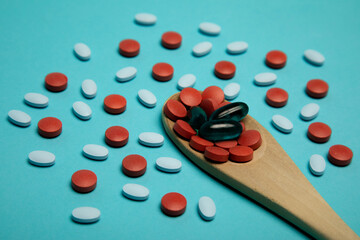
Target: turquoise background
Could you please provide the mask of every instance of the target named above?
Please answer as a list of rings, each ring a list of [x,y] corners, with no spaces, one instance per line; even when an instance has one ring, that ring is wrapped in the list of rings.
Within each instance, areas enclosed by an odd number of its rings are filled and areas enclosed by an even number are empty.
[[[279,1],[91,1],[87,0],[67,1],[6,1],[2,0],[0,11],[0,98],[1,127],[0,208],[0,239],[305,239],[309,238],[291,225],[246,197],[234,191],[207,175],[182,155],[167,137],[162,148],[146,148],[137,142],[138,135],[146,130],[165,134],[160,121],[161,108],[165,100],[176,91],[177,80],[184,74],[193,72],[197,77],[196,88],[201,90],[210,85],[224,86],[231,82],[241,83],[241,93],[234,101],[246,101],[250,107],[250,114],[271,132],[322,196],[355,232],[360,235],[360,219],[359,102],[360,82],[359,75],[360,1]],[[82,157],[82,146],[91,143],[104,145],[104,131],[112,125],[122,125],[130,131],[129,143],[124,148],[110,148],[109,158],[101,163]],[[325,157],[329,147],[335,144],[345,144],[354,151],[353,161],[349,166],[341,168],[328,163],[323,177],[313,177],[308,168],[309,157],[316,153]],[[317,144],[307,140],[306,133],[309,123],[298,118],[302,106],[311,102],[319,103],[321,109],[316,121],[326,122],[334,130],[330,141],[324,144]],[[263,100],[268,87],[258,87],[253,84],[254,75],[265,71],[274,72],[279,76],[275,86],[283,88],[290,94],[289,102],[283,109],[270,108]],[[186,214],[176,218],[165,216],[160,209],[161,196],[170,191],[180,192],[188,199]],[[98,186],[92,193],[84,194],[75,193],[70,186],[71,174],[80,169],[90,169],[98,175]],[[148,160],[148,169],[144,176],[134,179],[126,177],[120,170],[122,158],[132,153],[142,154]],[[44,139],[37,134],[37,121],[46,116],[58,117],[63,122],[63,133],[55,139]],[[71,221],[71,211],[78,206],[94,206],[102,211],[101,221],[91,225],[80,225]],[[105,113],[102,107],[104,97],[115,92],[126,97],[128,103],[126,112],[116,116]],[[44,87],[44,76],[53,71],[63,72],[69,79],[68,89],[60,93],[48,92]],[[330,84],[328,97],[319,100],[309,98],[304,92],[306,81],[320,77]],[[150,188],[150,198],[144,202],[134,202],[121,195],[122,186],[127,183],[138,183]],[[56,154],[56,164],[48,168],[34,167],[27,162],[27,154],[34,150],[46,150]],[[204,195],[212,197],[217,207],[217,217],[211,222],[202,221],[197,212],[197,200]],[[157,82],[151,78],[151,67],[160,60],[172,64],[175,70],[174,77],[170,82]],[[179,174],[166,174],[155,169],[155,160],[161,156],[173,157],[182,160],[183,168]],[[235,78],[226,81],[217,79],[213,74],[213,67],[218,60],[229,60],[235,63],[237,69]],[[135,38],[141,43],[141,54],[135,58],[127,59],[118,54],[118,43],[125,38]],[[288,54],[287,66],[280,70],[269,69],[264,63],[266,52],[278,48]],[[18,128],[7,121],[7,112],[13,109],[23,110],[32,116],[32,125],[27,128]],[[182,46],[176,50],[166,50],[160,44],[161,34],[170,30],[178,31],[183,37]],[[23,96],[29,92],[38,92],[50,97],[49,106],[44,109],[31,108],[23,103]],[[280,133],[271,126],[271,116],[281,113],[294,123],[294,131],[288,135]],[[79,100],[86,102],[94,110],[91,121],[81,121],[74,116],[71,110],[72,103]],[[303,52],[309,48],[319,50],[327,59],[323,67],[314,67],[303,60]],[[145,88],[157,95],[158,103],[154,109],[145,108],[137,100],[137,90]],[[89,77],[98,84],[98,93],[95,99],[87,100],[80,93],[81,82]],[[115,73],[126,65],[138,68],[137,78],[123,84],[115,81]],[[92,59],[86,62],[79,61],[73,54],[73,45],[78,42],[85,42],[92,49]],[[215,22],[223,28],[218,37],[205,36],[198,32],[198,25],[204,21]],[[149,11],[158,17],[157,25],[149,27],[134,24],[134,14]],[[227,43],[238,40],[249,42],[248,52],[232,57],[225,52]],[[202,41],[213,42],[212,52],[205,57],[197,58],[191,55],[192,46]]]

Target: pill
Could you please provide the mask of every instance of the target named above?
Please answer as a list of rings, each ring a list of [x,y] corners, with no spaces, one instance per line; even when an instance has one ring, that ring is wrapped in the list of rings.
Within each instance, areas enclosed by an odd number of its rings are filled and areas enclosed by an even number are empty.
[[[60,135],[62,131],[62,122],[58,119],[54,117],[48,117],[41,119],[38,123],[38,132],[42,137],[47,138],[52,138],[56,137]]]
[[[243,41],[234,41],[236,42],[232,42],[227,45],[227,52],[234,55],[244,53],[248,48],[248,43]]]
[[[217,109],[227,105],[231,103],[232,102],[228,102],[226,101],[225,103],[225,101],[221,103],[217,106]]]
[[[27,105],[38,108],[43,108],[48,106],[49,98],[41,94],[37,93],[26,93],[24,97],[24,101]]]
[[[83,61],[86,61],[90,59],[91,55],[91,51],[89,47],[86,44],[82,43],[76,43],[74,47],[74,52],[77,58]]]
[[[227,140],[225,141],[219,141],[215,142],[215,146],[218,147],[222,148],[226,150],[228,150],[233,147],[237,146],[237,140]]]
[[[127,144],[129,137],[129,133],[126,128],[119,126],[112,126],[107,129],[105,133],[105,141],[109,146],[114,147],[121,147]]]
[[[287,118],[281,115],[274,115],[272,118],[272,123],[275,128],[280,131],[284,133],[291,133],[293,128],[293,125],[291,121]]]
[[[184,105],[188,107],[193,107],[197,106],[201,103],[202,99],[202,97],[201,93],[197,90],[193,88],[183,88],[185,89],[181,90],[179,98]]]
[[[307,134],[308,138],[314,142],[319,143],[323,143],[327,142],[330,138],[332,132],[330,127],[326,124],[321,122],[316,122],[309,125]]]
[[[84,120],[88,120],[90,119],[92,115],[92,111],[90,107],[85,103],[81,101],[76,101],[78,102],[74,102],[72,106],[73,107],[73,111],[76,117],[77,116],[79,119]]]
[[[76,191],[80,193],[87,193],[92,191],[96,188],[97,182],[97,177],[95,173],[89,170],[88,170],[82,169],[84,170],[79,170],[74,173],[71,178],[71,182],[72,188]]]
[[[229,159],[234,162],[247,162],[252,160],[253,158],[253,149],[249,147],[245,146],[241,146],[237,145],[239,146],[235,146],[229,149]]]
[[[83,150],[83,155],[88,158],[90,159],[97,160],[104,160],[108,158],[108,153],[109,153],[108,149],[100,145],[94,144],[88,144],[84,146],[82,150]]]
[[[137,24],[144,25],[154,25],[156,23],[157,19],[158,18],[154,15],[149,13],[139,13],[135,15],[135,21]]]
[[[231,140],[239,137],[242,132],[242,127],[240,123],[231,119],[221,119],[219,120],[214,120],[208,121],[202,125],[199,131],[199,136],[207,140],[212,141],[220,141]]]
[[[238,139],[238,144],[242,146],[246,146],[250,147],[254,150],[255,150],[261,146],[262,140],[260,133],[256,130],[247,130],[243,132],[242,133]]]
[[[170,64],[162,62],[154,65],[152,69],[152,75],[154,79],[163,82],[168,81],[172,79],[174,71],[173,67]]]
[[[119,114],[125,111],[127,102],[125,98],[125,97],[122,96],[117,94],[112,94],[105,97],[104,102],[104,110],[109,113],[112,114]]]
[[[232,103],[229,103],[222,107],[220,107],[213,112],[210,117],[209,120],[231,119],[238,122],[242,120],[248,114],[249,108],[247,104],[243,102],[236,102]]]
[[[187,123],[188,122],[192,128],[196,129],[200,129],[200,128],[207,120],[207,116],[204,110],[200,107],[192,107],[192,108],[188,110],[187,119],[188,119]]]
[[[308,82],[306,86],[306,92],[310,97],[315,98],[322,98],[326,96],[328,92],[329,86],[324,80],[318,79],[313,79],[309,81]]]
[[[221,79],[230,79],[234,77],[236,69],[236,67],[232,62],[228,61],[220,61],[216,63],[215,66],[214,72],[217,77]]]
[[[66,89],[68,80],[67,76],[61,73],[57,72],[52,72],[54,73],[49,73],[45,78],[45,86],[47,89],[48,90],[52,92],[60,92]]]
[[[164,137],[160,134],[153,132],[144,132],[140,134],[139,133],[138,141],[139,139],[139,143],[145,146],[152,147],[159,147],[163,145],[164,141]]]
[[[146,171],[147,163],[146,159],[142,156],[137,154],[132,154],[125,157],[122,162],[122,170],[124,174],[130,177],[139,177],[143,175]]]
[[[310,103],[306,105],[301,109],[300,115],[303,120],[308,121],[309,121],[317,117],[318,113],[319,113],[320,107],[318,104],[314,103]]]
[[[72,212],[72,219],[74,222],[83,223],[88,223],[86,224],[97,222],[100,218],[101,213],[97,208],[91,207],[77,207],[79,208],[75,208]]]
[[[261,73],[257,74],[254,78],[255,82],[256,85],[261,86],[267,86],[271,85],[275,83],[277,79],[277,75],[273,73],[267,72],[263,72],[265,73]]]
[[[315,154],[310,157],[309,166],[310,170],[313,175],[319,176],[323,175],[324,172],[326,167],[326,163],[324,158],[320,155],[319,154]]]
[[[143,201],[147,199],[148,199],[149,195],[150,192],[149,192],[148,188],[138,184],[128,183],[123,186],[122,191],[123,195],[128,198],[132,200],[139,201]]]
[[[186,198],[181,194],[176,192],[171,192],[164,195],[161,200],[161,209],[166,215],[175,217],[181,215],[185,212],[186,208],[187,202]]]
[[[216,100],[212,98],[206,98],[208,99],[203,99],[201,103],[200,102],[200,107],[203,109],[207,116],[208,117],[210,117],[213,112],[217,109],[219,105],[218,105]]]
[[[222,163],[227,162],[229,157],[229,153],[228,151],[224,149],[219,147],[214,146],[212,147],[206,147],[204,154],[204,157],[213,162]]]
[[[203,41],[205,42],[201,42],[195,45],[192,50],[193,55],[197,57],[201,57],[206,55],[209,54],[212,49],[212,43],[207,41]]]
[[[193,135],[190,140],[190,144],[189,142],[190,147],[191,147],[197,151],[202,152],[204,152],[206,148],[206,147],[210,147],[214,146],[214,143],[198,136],[197,135]]]
[[[269,106],[275,107],[277,108],[282,107],[286,105],[288,100],[288,93],[284,90],[280,88],[272,88],[268,90],[266,94],[266,102],[267,102]]]
[[[126,82],[131,80],[135,78],[137,73],[137,69],[135,67],[129,66],[130,67],[125,67],[116,72],[116,80],[120,82]]]
[[[242,127],[243,131],[247,130],[245,129],[245,125],[243,121],[240,121],[240,123]]]
[[[96,82],[90,79],[87,79],[83,81],[82,84],[81,88],[83,96],[87,98],[94,98],[96,95],[97,91],[97,87]]]
[[[55,161],[55,156],[53,153],[46,151],[36,150],[38,151],[33,151],[29,153],[28,157],[29,163],[34,164],[32,165],[38,166],[45,167],[54,165]]]
[[[225,99],[229,100],[233,100],[234,99],[239,95],[240,89],[240,84],[236,83],[229,83],[229,84],[225,86],[224,91]]]
[[[216,212],[216,206],[214,202],[210,197],[206,196],[203,196],[199,199],[198,206],[199,213],[202,218],[207,221],[210,221],[214,219]]]
[[[181,45],[182,40],[182,36],[178,33],[173,31],[170,31],[166,32],[162,35],[161,42],[163,46],[164,47],[168,49],[176,49],[180,47]]]
[[[212,36],[218,35],[220,34],[221,28],[220,26],[214,23],[208,22],[202,22],[201,24],[200,22],[199,28],[200,32],[201,32],[207,35],[214,35]]]
[[[215,100],[217,105],[223,102],[225,98],[223,90],[220,87],[216,86],[208,86],[202,93],[202,99],[206,99],[211,98]]]
[[[310,63],[314,65],[320,66],[324,64],[325,60],[325,57],[319,52],[315,50],[309,49],[305,51],[304,54],[305,59]]]
[[[122,56],[127,57],[134,57],[138,55],[140,51],[140,45],[138,41],[131,39],[124,39],[126,40],[122,40],[119,44],[119,51]]]
[[[169,157],[158,157],[156,161],[156,165],[157,169],[162,170],[160,171],[171,173],[175,173],[181,171],[182,165],[181,161],[177,159]]]
[[[166,116],[173,121],[176,121],[177,119],[181,119],[186,117],[187,113],[187,111],[184,105],[180,102],[176,100],[171,99],[166,102],[166,103],[163,110]]]
[[[271,68],[278,69],[282,68],[286,65],[287,57],[285,53],[281,51],[277,50],[272,50],[274,51],[269,51],[266,56],[266,65]]]
[[[351,149],[343,145],[339,145],[334,145],[329,148],[328,155],[328,160],[333,164],[337,166],[346,166],[350,164],[353,156],[353,153]]]
[[[140,102],[141,103],[145,106],[149,108],[152,108],[156,106],[157,100],[154,94],[148,90],[144,89],[140,89],[138,92],[138,98]]]
[[[181,137],[185,139],[190,140],[191,136],[196,135],[196,131],[186,122],[180,119],[178,119],[175,123],[173,127],[174,131]]]
[[[181,90],[188,87],[193,87],[195,84],[196,80],[196,76],[192,74],[186,74],[182,76],[178,81],[177,86],[179,90]]]
[[[26,127],[30,125],[31,123],[31,117],[26,113],[22,111],[18,110],[12,110],[8,112],[8,120],[15,125],[22,127]]]

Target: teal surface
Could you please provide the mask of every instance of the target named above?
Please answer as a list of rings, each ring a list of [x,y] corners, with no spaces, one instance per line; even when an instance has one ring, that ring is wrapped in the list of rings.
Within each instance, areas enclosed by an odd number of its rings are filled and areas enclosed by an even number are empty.
[[[0,239],[257,239],[307,239],[308,237],[288,223],[246,197],[234,191],[207,175],[182,155],[167,137],[162,148],[147,148],[137,142],[138,135],[146,130],[165,134],[160,119],[162,103],[176,91],[177,80],[184,74],[193,72],[197,77],[196,88],[201,90],[210,85],[224,86],[233,81],[241,84],[241,94],[234,100],[248,103],[251,115],[270,131],[288,153],[299,168],[324,198],[354,231],[360,236],[360,213],[359,104],[360,80],[359,75],[360,1],[264,1],[99,1],[79,0],[75,1],[1,1],[0,12],[0,132],[1,160],[0,175]],[[110,148],[109,158],[104,162],[91,161],[81,155],[83,145],[91,143],[104,145],[104,131],[112,125],[122,125],[130,131],[129,143],[125,147],[117,149]],[[307,166],[310,156],[316,153],[325,157],[329,147],[334,144],[348,145],[354,152],[353,162],[347,167],[336,167],[328,162],[325,174],[321,177],[312,176]],[[331,126],[333,133],[330,141],[324,144],[317,144],[307,140],[306,133],[309,123],[298,118],[301,107],[310,102],[318,103],[321,107],[319,116],[314,121],[322,121]],[[279,76],[275,86],[283,88],[290,94],[289,102],[283,109],[270,108],[263,100],[268,87],[258,87],[253,84],[254,75],[265,71],[274,72]],[[186,214],[176,218],[167,217],[160,211],[160,200],[164,194],[173,191],[180,192],[188,199]],[[98,186],[92,193],[84,194],[75,193],[70,186],[71,174],[80,169],[90,169],[98,175]],[[142,154],[148,160],[148,169],[144,176],[134,179],[126,177],[120,170],[122,160],[127,154]],[[55,139],[44,139],[37,134],[37,121],[46,116],[58,117],[63,122],[63,133]],[[78,206],[92,206],[101,210],[101,221],[91,225],[80,225],[71,221],[71,211]],[[104,112],[102,105],[104,97],[114,92],[125,96],[129,104],[123,114],[114,116]],[[326,98],[318,100],[309,98],[304,91],[307,80],[320,77],[330,84],[330,92]],[[63,72],[69,79],[68,89],[60,93],[50,93],[44,87],[44,76],[53,71]],[[138,183],[150,188],[150,198],[144,202],[131,201],[121,195],[122,186],[127,183]],[[34,167],[27,162],[27,154],[34,150],[48,150],[56,155],[56,164],[48,168]],[[211,222],[204,222],[197,213],[197,201],[204,195],[210,196],[217,205],[217,217]],[[151,67],[160,60],[172,64],[175,70],[174,77],[170,82],[157,82],[151,78]],[[266,52],[278,48],[288,54],[287,66],[279,71],[270,69],[263,63]],[[183,162],[183,170],[177,174],[166,174],[155,169],[155,160],[162,156],[175,157]],[[234,79],[225,81],[217,79],[213,74],[213,67],[218,60],[229,60],[235,63],[237,70]],[[141,44],[141,54],[129,60],[118,54],[118,43],[125,38],[136,38]],[[170,30],[178,31],[183,37],[182,47],[176,50],[166,50],[160,44],[161,34]],[[27,92],[38,92],[50,97],[49,107],[36,110],[24,104],[23,97]],[[27,128],[20,128],[7,121],[7,112],[13,109],[23,110],[32,116],[32,125]],[[288,135],[280,133],[271,126],[271,116],[281,113],[294,123],[294,131]],[[94,112],[91,121],[81,121],[74,116],[71,110],[72,103],[79,100],[88,103]],[[157,95],[158,103],[154,109],[145,108],[137,100],[137,90],[145,88]],[[315,67],[304,61],[303,52],[310,48],[320,51],[327,58],[323,67]],[[85,100],[80,91],[81,82],[89,77],[98,84],[98,93],[95,99]],[[92,49],[92,59],[86,62],[79,61],[73,54],[73,45],[78,42],[85,42]],[[121,67],[133,66],[138,69],[137,78],[122,84],[115,81],[115,74]],[[225,52],[226,44],[240,39],[249,43],[248,52],[233,57]],[[215,22],[223,28],[218,37],[203,36],[197,29],[202,21]],[[158,17],[157,25],[149,27],[134,24],[134,14],[149,11]],[[191,55],[192,46],[202,41],[213,42],[212,52],[205,57],[197,58]]]

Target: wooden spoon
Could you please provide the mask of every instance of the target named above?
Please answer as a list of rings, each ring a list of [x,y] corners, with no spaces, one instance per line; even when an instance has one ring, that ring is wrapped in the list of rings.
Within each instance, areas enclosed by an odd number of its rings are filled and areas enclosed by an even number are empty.
[[[254,153],[253,160],[246,163],[237,163],[229,161],[225,163],[213,163],[205,159],[203,154],[194,150],[189,146],[189,142],[179,137],[173,130],[174,122],[166,117],[162,110],[162,121],[167,134],[177,147],[195,164],[209,174],[248,196],[287,220],[317,239],[360,239],[356,234],[335,212],[314,188],[279,144],[269,132],[253,118],[248,115],[243,120],[247,129],[254,129],[259,131],[262,137],[262,145]],[[171,96],[169,99],[179,100],[179,93]]]

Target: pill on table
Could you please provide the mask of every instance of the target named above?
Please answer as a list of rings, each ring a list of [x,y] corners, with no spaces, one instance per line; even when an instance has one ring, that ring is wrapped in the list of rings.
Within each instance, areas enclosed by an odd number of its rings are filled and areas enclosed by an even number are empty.
[[[234,99],[239,95],[240,89],[240,84],[236,83],[229,83],[229,84],[225,86],[224,91],[225,99],[229,100],[233,100]]]
[[[186,208],[187,202],[186,198],[181,194],[176,192],[171,192],[164,195],[161,200],[161,209],[166,215],[175,217],[181,215],[185,212]]]
[[[30,125],[31,123],[31,117],[26,113],[22,111],[18,110],[12,110],[8,112],[8,120],[15,125],[22,127],[26,127]]]
[[[288,93],[284,90],[280,88],[272,88],[268,90],[266,94],[266,101],[270,106],[278,108],[286,105],[288,100]]]
[[[200,107],[204,110],[208,118],[209,117],[210,117],[213,112],[217,109],[219,105],[218,105],[216,100],[212,98],[206,98],[208,99],[203,99],[201,103],[200,102]]]
[[[166,116],[173,121],[176,121],[177,119],[181,119],[186,117],[187,113],[187,111],[184,105],[180,102],[176,100],[171,99],[166,102],[166,103],[163,110]]]
[[[162,62],[154,65],[152,69],[152,75],[155,80],[163,82],[171,80],[173,76],[174,71],[173,67],[170,64]]]
[[[202,125],[199,131],[199,136],[207,140],[212,141],[220,141],[231,140],[239,137],[242,132],[242,127],[240,123],[231,119],[221,119],[219,120],[214,120],[208,121]]]
[[[247,162],[252,160],[253,158],[253,151],[255,151],[251,148],[246,146],[239,146],[239,145],[229,149],[229,160],[233,161],[234,162]]]
[[[214,219],[216,212],[216,206],[214,202],[211,198],[207,196],[204,196],[199,199],[198,206],[199,213],[202,218],[207,221],[210,221]]]
[[[186,74],[182,76],[178,81],[177,86],[179,90],[181,90],[188,87],[193,87],[196,81],[196,76],[192,74]]]
[[[293,128],[293,125],[291,121],[287,118],[281,115],[274,115],[272,118],[272,123],[275,128],[280,131],[284,133],[291,133]]]
[[[216,86],[208,86],[202,93],[202,99],[206,99],[211,98],[215,100],[217,104],[219,104],[223,102],[225,98],[224,92],[223,91],[220,87]]]
[[[61,73],[57,72],[52,72],[54,73],[49,73],[45,78],[45,86],[47,89],[48,90],[54,92],[60,92],[66,89],[68,80],[67,76]]]
[[[239,122],[240,121],[248,114],[249,108],[247,104],[243,102],[233,102],[235,103],[230,103],[216,109],[211,115],[209,119],[210,120],[231,119]]]
[[[238,144],[242,146],[246,146],[250,147],[254,150],[255,150],[261,146],[262,140],[260,133],[256,130],[247,130],[243,132],[242,133],[238,139]]]
[[[138,55],[140,51],[140,45],[138,41],[131,39],[124,39],[126,40],[122,40],[119,44],[119,51],[122,56],[127,57],[134,57]]]
[[[147,162],[145,158],[140,155],[136,154],[132,154],[125,157],[122,162],[122,170],[124,174],[130,177],[139,177],[143,175],[146,171],[147,166]]]
[[[306,105],[301,109],[300,115],[303,120],[308,121],[309,121],[317,117],[318,113],[319,113],[320,107],[318,104],[314,103],[310,103]]]
[[[238,142],[237,144],[237,140],[226,140],[224,141],[217,141],[215,142],[215,146],[218,147],[222,148],[226,150],[228,150],[233,147],[237,146]]]
[[[90,79],[87,79],[82,82],[82,88],[81,86],[82,92],[82,94],[87,98],[94,98],[96,95],[97,91],[97,87],[96,82]]]
[[[306,92],[310,97],[315,98],[322,98],[326,96],[328,92],[329,86],[324,80],[318,79],[313,79],[309,81],[308,82],[306,86]]]
[[[53,153],[46,151],[36,150],[38,151],[33,151],[29,153],[28,157],[29,163],[33,164],[33,165],[42,167],[46,167],[54,165],[55,161],[55,156]]]
[[[131,80],[135,78],[137,73],[137,69],[134,67],[130,66],[121,69],[116,73],[116,77],[117,81],[122,82],[126,82]]]
[[[201,57],[207,55],[212,49],[212,43],[207,41],[203,41],[205,42],[201,42],[195,45],[192,50],[193,55],[197,57]]]
[[[228,61],[220,61],[216,63],[215,66],[214,72],[217,77],[221,79],[230,79],[234,77],[236,71],[236,67],[232,62]]]
[[[140,144],[145,145],[143,146],[154,147],[159,147],[163,145],[164,141],[164,137],[160,134],[153,132],[144,132],[140,134],[138,138]]]
[[[346,166],[350,164],[353,156],[353,153],[351,149],[343,145],[339,145],[334,145],[329,148],[328,155],[328,160],[333,164],[337,166]]]
[[[139,13],[135,15],[135,21],[137,24],[144,25],[154,25],[156,23],[157,19],[158,18],[154,15],[149,13]]]
[[[89,60],[91,56],[91,51],[89,47],[86,44],[82,43],[76,43],[74,47],[74,52],[75,54],[80,60],[85,61]]]
[[[182,164],[180,160],[174,158],[168,157],[159,157],[156,161],[156,168],[164,172],[173,173],[179,172],[181,170]]]
[[[105,97],[104,102],[104,110],[109,113],[112,114],[119,114],[125,111],[127,102],[125,98],[125,97],[122,96],[117,94],[112,94]]]
[[[206,148],[206,147],[210,147],[214,146],[214,143],[198,136],[197,135],[193,135],[190,140],[190,144],[189,142],[190,147],[191,147],[197,151],[202,152],[204,152]]]
[[[90,107],[85,103],[81,101],[76,101],[78,102],[74,102],[73,105],[72,104],[74,114],[80,119],[83,120],[88,120],[90,119],[92,115],[92,111]]]
[[[325,60],[325,57],[319,52],[315,50],[309,49],[305,51],[304,54],[305,59],[310,63],[314,65],[320,66],[324,64]]]
[[[180,47],[181,45],[182,40],[182,36],[178,33],[173,31],[170,31],[166,32],[162,35],[161,42],[163,46],[164,47],[168,49],[176,49]]]
[[[234,41],[236,42],[232,42],[227,45],[227,52],[234,55],[244,53],[248,48],[248,43],[247,43],[243,41]]]
[[[323,175],[324,172],[326,167],[326,163],[324,158],[320,155],[319,154],[315,154],[310,157],[309,166],[310,170],[313,175],[319,176]]]
[[[267,72],[263,72],[265,73],[261,73],[257,74],[254,78],[255,82],[256,85],[261,86],[266,86],[274,84],[277,79],[277,75],[273,73]]]
[[[222,163],[227,162],[229,157],[229,153],[228,151],[224,149],[219,147],[214,146],[212,147],[206,147],[204,154],[204,157],[209,160],[213,162]]]
[[[79,170],[74,173],[71,178],[71,182],[72,188],[76,191],[80,193],[87,193],[92,191],[96,188],[97,182],[97,177],[95,173],[89,170],[88,170],[82,169],[84,170]]]
[[[72,220],[79,223],[88,223],[86,224],[97,222],[100,218],[101,213],[100,212],[97,208],[91,207],[77,207],[79,208],[75,208],[72,212]]]
[[[100,145],[94,144],[88,144],[83,147],[83,155],[88,158],[90,159],[97,160],[103,160],[107,159],[109,151],[108,150],[108,149]]]
[[[112,126],[107,129],[105,133],[105,141],[109,146],[114,147],[121,147],[127,144],[129,137],[129,133],[127,129],[123,127],[119,126]]]
[[[181,137],[187,140],[190,140],[191,136],[196,135],[196,131],[186,122],[180,119],[178,119],[175,123],[173,127],[173,130]]]
[[[37,93],[27,93],[26,95],[25,93],[24,99],[25,103],[30,106],[38,108],[43,108],[48,106],[49,98],[41,94]]]
[[[156,106],[157,100],[154,94],[148,90],[144,89],[140,89],[138,92],[138,98],[140,102],[141,103],[145,106],[149,108],[152,108]]]
[[[143,201],[147,199],[148,199],[149,195],[150,192],[149,192],[148,188],[138,184],[128,183],[123,186],[122,191],[123,195],[128,198],[132,200],[139,201]]]
[[[332,132],[330,127],[326,124],[321,122],[315,122],[309,125],[307,134],[308,138],[314,142],[319,143],[324,143],[328,141],[330,139],[331,135]]]
[[[274,51],[269,51],[266,56],[266,61],[265,61],[267,66],[274,69],[278,69],[282,68],[286,65],[287,57],[285,53],[281,51],[277,50],[272,50]]]
[[[199,30],[203,33],[207,35],[213,35],[211,36],[219,35],[221,30],[221,27],[218,25],[214,23],[208,22],[202,22],[199,26]]]
[[[183,88],[185,89],[181,90],[179,97],[181,101],[185,106],[189,107],[193,107],[197,106],[201,103],[202,99],[202,97],[201,93],[197,90],[193,88]]]
[[[41,119],[38,123],[38,132],[42,137],[47,138],[52,138],[56,137],[60,135],[62,131],[62,122],[58,119],[54,117],[48,117]]]

